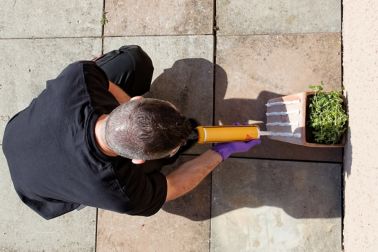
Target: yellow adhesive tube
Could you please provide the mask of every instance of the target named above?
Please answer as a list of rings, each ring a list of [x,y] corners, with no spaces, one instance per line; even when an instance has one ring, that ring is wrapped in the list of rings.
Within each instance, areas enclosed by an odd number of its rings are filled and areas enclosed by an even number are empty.
[[[259,139],[260,137],[259,128],[253,124],[248,126],[199,126],[196,128],[198,132],[198,144],[211,143],[227,142],[234,141],[248,141],[254,139]]]

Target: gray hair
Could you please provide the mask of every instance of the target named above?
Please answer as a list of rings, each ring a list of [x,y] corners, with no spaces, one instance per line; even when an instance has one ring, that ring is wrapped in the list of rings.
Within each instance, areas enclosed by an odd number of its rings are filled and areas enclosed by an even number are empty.
[[[161,100],[149,98],[144,98],[130,101],[119,106],[111,112],[107,119],[105,129],[105,140],[110,148],[119,155],[127,158],[134,159],[149,160],[162,158],[168,156],[172,150],[185,143],[192,130],[191,124],[171,103]]]

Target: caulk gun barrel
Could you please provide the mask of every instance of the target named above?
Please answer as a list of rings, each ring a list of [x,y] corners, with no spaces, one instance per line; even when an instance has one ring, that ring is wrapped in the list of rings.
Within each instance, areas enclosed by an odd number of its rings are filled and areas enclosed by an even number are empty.
[[[221,142],[240,141],[248,141],[254,139],[259,139],[260,135],[258,126],[253,125],[248,125],[244,126],[199,126],[196,128],[198,132],[198,143],[202,144],[205,143],[217,143]]]

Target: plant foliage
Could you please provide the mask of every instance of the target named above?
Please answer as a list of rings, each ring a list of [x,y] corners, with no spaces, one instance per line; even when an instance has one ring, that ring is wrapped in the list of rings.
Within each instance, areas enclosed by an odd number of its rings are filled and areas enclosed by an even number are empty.
[[[348,117],[343,107],[343,103],[342,94],[340,91],[335,91],[327,92],[323,91],[323,83],[320,85],[310,86],[310,88],[316,92],[310,99],[309,106],[309,115],[307,124],[313,136],[313,140],[317,143],[328,144],[335,144],[340,143],[341,138],[343,134],[346,130],[347,126]]]
[[[109,13],[104,11],[102,15],[101,22],[100,20],[101,25],[105,26],[108,22],[108,20],[106,14]]]

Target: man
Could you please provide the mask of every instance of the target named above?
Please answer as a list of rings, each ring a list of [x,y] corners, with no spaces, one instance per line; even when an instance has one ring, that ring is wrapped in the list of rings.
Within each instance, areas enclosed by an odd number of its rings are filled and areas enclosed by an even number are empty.
[[[80,205],[96,207],[133,215],[149,216],[157,212],[165,202],[180,197],[194,188],[223,160],[235,152],[246,151],[260,142],[236,143],[220,144],[181,166],[165,177],[160,171],[165,159],[174,155],[185,142],[192,130],[191,124],[176,108],[173,104],[160,100],[139,97],[149,90],[153,69],[152,62],[145,52],[138,46],[124,46],[103,56],[95,61],[82,61],[71,64],[55,79],[47,82],[46,89],[25,109],[14,116],[9,122],[4,133],[3,148],[8,164],[15,189],[23,202],[47,220],[77,209]]]

